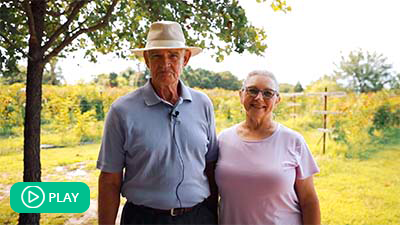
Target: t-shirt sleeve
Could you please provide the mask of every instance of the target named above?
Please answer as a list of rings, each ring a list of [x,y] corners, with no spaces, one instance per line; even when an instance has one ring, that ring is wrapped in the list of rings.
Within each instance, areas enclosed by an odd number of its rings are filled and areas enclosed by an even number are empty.
[[[206,155],[206,161],[208,162],[212,162],[217,160],[218,158],[218,145],[217,141],[215,124],[214,109],[211,100],[208,101],[210,101],[207,114],[208,124],[208,140],[209,142],[207,148],[208,146],[208,151]]]
[[[309,148],[304,139],[302,137],[297,140],[296,147],[296,151],[298,154],[297,161],[296,174],[296,178],[301,180],[305,179],[314,174],[319,173],[319,169],[311,153]]]
[[[121,124],[121,120],[116,109],[111,106],[106,118],[100,151],[97,162],[97,168],[105,172],[122,172],[123,168],[125,164],[125,154],[123,146],[124,140],[124,133]]]

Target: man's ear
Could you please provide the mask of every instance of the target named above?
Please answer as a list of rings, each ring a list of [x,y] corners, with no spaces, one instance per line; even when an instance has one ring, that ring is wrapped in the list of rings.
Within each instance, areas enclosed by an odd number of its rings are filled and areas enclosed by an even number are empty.
[[[186,66],[188,64],[189,60],[191,57],[191,51],[189,50],[185,50],[184,61],[183,67],[184,66]]]
[[[143,54],[144,58],[147,68],[150,68],[148,57],[148,52],[146,51],[145,50]]]

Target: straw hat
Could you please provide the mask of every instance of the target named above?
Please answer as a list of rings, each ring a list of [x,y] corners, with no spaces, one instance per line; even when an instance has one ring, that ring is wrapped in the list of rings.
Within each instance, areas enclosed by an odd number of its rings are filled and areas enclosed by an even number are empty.
[[[146,51],[156,49],[187,49],[191,51],[193,57],[194,56],[200,53],[202,49],[198,47],[194,47],[186,46],[185,42],[185,38],[181,27],[178,23],[170,21],[158,21],[160,22],[155,22],[151,24],[149,32],[147,38],[147,42],[145,48],[133,49],[133,53],[139,56],[143,56],[143,52]]]

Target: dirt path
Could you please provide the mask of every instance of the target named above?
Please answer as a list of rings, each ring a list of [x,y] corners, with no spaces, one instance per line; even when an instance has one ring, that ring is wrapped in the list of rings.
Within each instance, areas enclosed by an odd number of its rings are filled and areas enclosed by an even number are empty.
[[[8,185],[0,184],[0,201],[1,201],[5,198],[7,198],[10,194],[10,190],[12,185]]]

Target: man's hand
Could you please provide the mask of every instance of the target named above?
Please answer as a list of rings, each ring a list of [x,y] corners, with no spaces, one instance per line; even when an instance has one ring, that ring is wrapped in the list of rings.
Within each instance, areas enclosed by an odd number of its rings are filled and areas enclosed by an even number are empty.
[[[218,193],[218,188],[216,184],[215,178],[215,174],[216,162],[206,163],[205,173],[208,179],[211,194],[207,200],[207,203],[209,208],[215,216],[216,220],[216,225],[218,222]]]
[[[122,173],[110,173],[101,171],[99,178],[98,201],[98,224],[115,224],[115,220],[117,215],[120,202],[120,192],[122,180]]]

